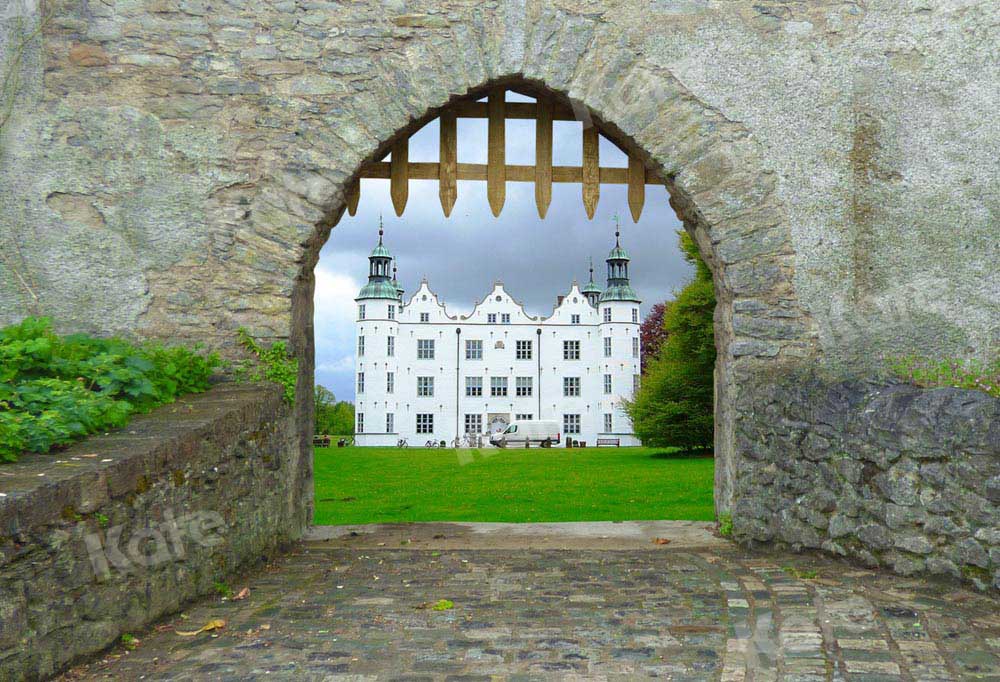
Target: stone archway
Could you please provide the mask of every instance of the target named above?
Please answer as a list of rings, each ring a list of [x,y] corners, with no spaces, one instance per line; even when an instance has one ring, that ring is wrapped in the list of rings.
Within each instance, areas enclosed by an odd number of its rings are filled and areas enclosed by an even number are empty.
[[[773,373],[774,365],[814,354],[814,334],[809,320],[796,299],[792,279],[794,251],[781,206],[772,195],[774,177],[764,166],[747,132],[699,102],[678,83],[660,77],[656,96],[632,97],[617,103],[626,105],[611,114],[540,81],[516,74],[484,82],[465,92],[453,94],[439,104],[431,104],[358,161],[350,177],[317,198],[291,188],[309,188],[309,173],[286,166],[283,186],[294,198],[326,207],[314,237],[305,248],[293,298],[293,340],[303,359],[300,386],[311,386],[314,351],[312,333],[313,270],[323,243],[346,209],[346,191],[366,161],[383,157],[401,136],[407,136],[457,101],[477,99],[499,85],[512,85],[543,93],[573,108],[580,119],[591,117],[602,131],[631,154],[639,155],[664,176],[672,206],[697,242],[714,273],[717,300],[716,321],[717,364],[716,379],[716,502],[719,513],[731,508],[735,459],[734,406],[739,383],[755,372]],[[625,83],[615,93],[596,100],[607,107],[638,83]],[[311,390],[301,390],[300,415],[311,415]],[[629,130],[639,121],[647,123],[643,129]],[[672,125],[672,119],[685,121],[684,127]],[[664,111],[663,101],[674,103]],[[289,184],[289,176],[299,177]]]

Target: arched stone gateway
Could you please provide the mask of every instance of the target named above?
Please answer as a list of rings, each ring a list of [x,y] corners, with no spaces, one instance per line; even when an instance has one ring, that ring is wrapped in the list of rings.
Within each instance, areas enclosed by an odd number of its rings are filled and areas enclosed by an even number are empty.
[[[5,255],[0,283],[0,322],[34,311],[50,314],[66,329],[208,343],[229,351],[240,326],[265,339],[290,338],[301,361],[297,413],[302,450],[288,455],[301,520],[309,519],[313,269],[322,245],[345,208],[345,191],[366,161],[381,158],[396,140],[459,98],[480,96],[496,85],[514,84],[546,92],[588,117],[665,179],[675,208],[714,270],[717,294],[717,507],[732,512],[738,538],[824,548],[912,571],[959,573],[971,566],[984,581],[997,580],[997,500],[1000,490],[995,401],[979,393],[935,392],[863,382],[879,374],[885,355],[910,353],[985,358],[996,354],[1000,329],[997,230],[989,217],[998,200],[990,141],[964,134],[995,129],[999,79],[987,45],[969,38],[1000,15],[985,3],[954,11],[832,1],[805,3],[671,1],[653,2],[329,2],[170,0],[119,5],[59,0],[44,21],[32,3],[21,3],[0,25],[0,43],[11,57],[20,34],[43,20],[42,38],[29,43],[20,67],[23,85],[0,139],[0,237]]]

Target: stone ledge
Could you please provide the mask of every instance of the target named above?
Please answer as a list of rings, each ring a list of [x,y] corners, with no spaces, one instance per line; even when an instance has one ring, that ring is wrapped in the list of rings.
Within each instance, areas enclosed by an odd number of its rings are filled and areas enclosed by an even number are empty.
[[[138,416],[120,430],[88,438],[58,453],[24,455],[18,462],[0,466],[0,492],[7,496],[0,499],[0,537],[16,535],[58,521],[67,506],[86,514],[134,489],[141,476],[156,477],[187,462],[197,447],[206,443],[222,447],[247,424],[259,422],[264,414],[279,411],[282,397],[280,387],[270,384],[227,384],[219,385],[204,393],[185,396],[148,414]]]
[[[280,550],[303,533],[303,519],[297,508],[296,469],[300,455],[297,431],[290,407],[284,403],[280,386],[222,384],[203,394],[189,396],[137,418],[120,431],[84,440],[57,454],[28,456],[0,471],[0,577],[0,679],[37,679],[53,674],[76,659],[99,652],[120,638],[212,591],[215,582]]]

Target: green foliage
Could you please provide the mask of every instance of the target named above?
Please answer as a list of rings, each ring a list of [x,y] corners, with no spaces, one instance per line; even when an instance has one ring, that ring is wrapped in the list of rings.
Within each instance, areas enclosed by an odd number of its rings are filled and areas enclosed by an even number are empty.
[[[888,362],[890,370],[900,378],[922,387],[950,387],[979,390],[995,397],[1000,397],[1000,355],[990,363],[950,358],[935,360],[913,356],[891,358]]]
[[[346,435],[354,435],[355,409],[353,404],[345,401],[337,401],[333,393],[321,385],[316,385],[314,398],[315,434]]]
[[[239,344],[253,355],[255,359],[241,362],[235,368],[236,379],[243,381],[269,381],[281,384],[284,388],[284,398],[289,405],[294,401],[298,372],[298,361],[288,351],[285,341],[278,341],[266,348],[252,338],[246,329],[241,328],[237,331]]]
[[[727,538],[731,538],[733,534],[733,522],[732,515],[728,513],[720,515],[718,523],[718,531],[720,536]]]
[[[43,453],[95,432],[123,426],[131,415],[172,401],[179,395],[207,390],[212,373],[221,364],[217,354],[202,356],[195,350],[157,345],[136,346],[119,339],[99,339],[81,335],[58,337],[52,332],[50,319],[30,317],[18,324],[0,330],[0,461],[13,461],[23,452]]]
[[[782,570],[794,578],[806,580],[812,580],[818,578],[818,573],[816,570],[808,569],[799,569],[793,566],[783,566]]]
[[[651,359],[645,369],[640,388],[632,400],[623,403],[632,420],[635,432],[644,444],[652,446],[675,446],[688,449],[710,448],[713,443],[714,422],[713,413],[715,352],[713,318],[716,303],[711,273],[699,254],[696,245],[686,232],[679,232],[679,243],[686,260],[695,266],[695,276],[666,307],[663,315],[666,338],[656,356]]]
[[[215,581],[213,584],[213,588],[215,592],[225,599],[230,599],[234,596],[234,592],[227,583],[220,581]]]

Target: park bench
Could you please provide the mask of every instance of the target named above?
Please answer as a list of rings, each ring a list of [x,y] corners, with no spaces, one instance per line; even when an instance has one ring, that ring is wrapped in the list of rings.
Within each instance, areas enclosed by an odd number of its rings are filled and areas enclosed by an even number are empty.
[[[613,445],[620,448],[620,438],[597,438],[596,443],[597,447],[605,446],[609,446]]]
[[[331,444],[331,437],[327,435],[323,436],[317,435],[313,439],[313,445],[316,447],[329,447]]]

